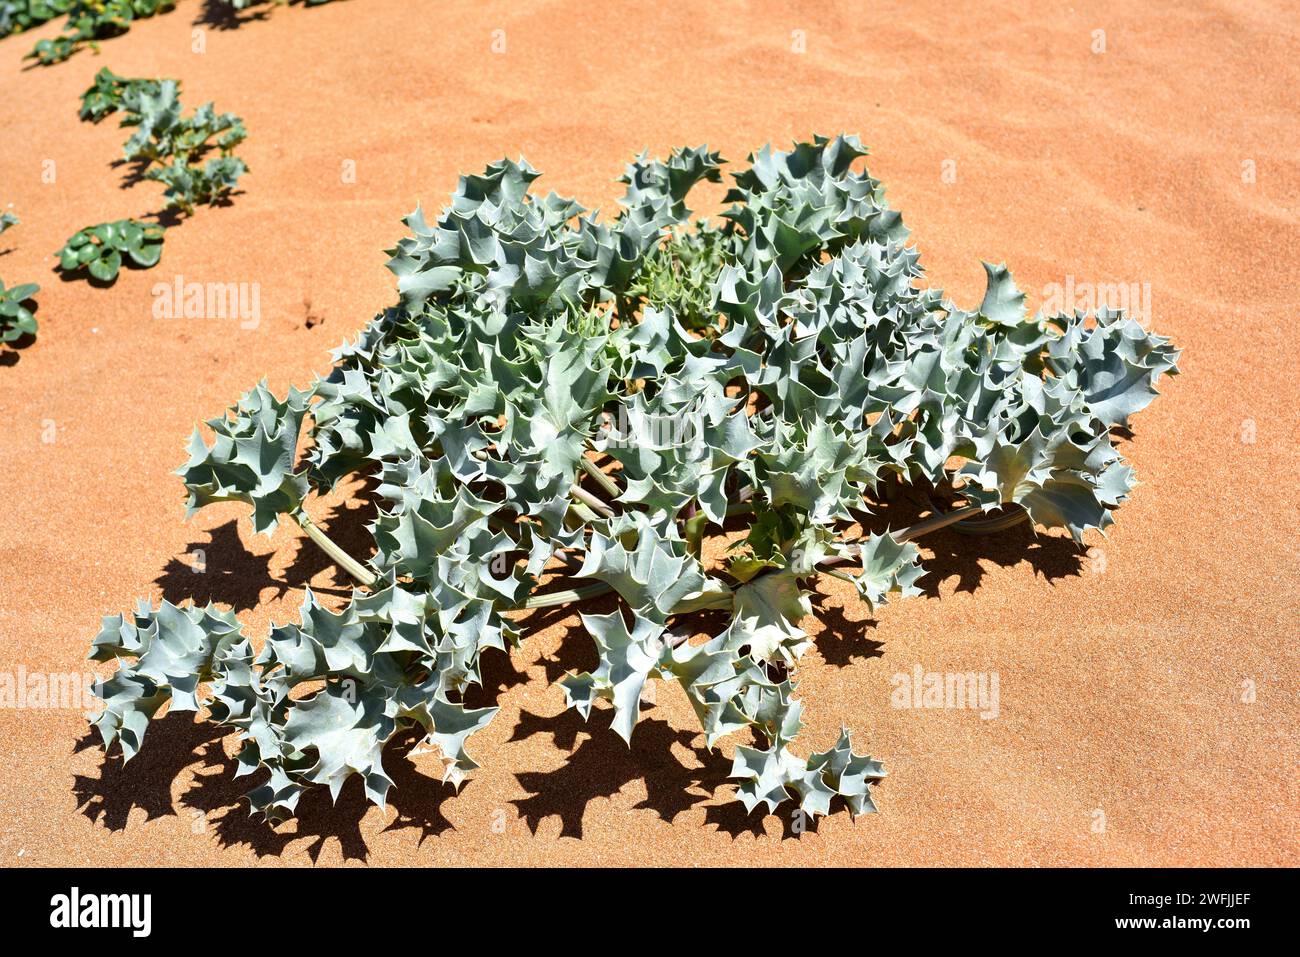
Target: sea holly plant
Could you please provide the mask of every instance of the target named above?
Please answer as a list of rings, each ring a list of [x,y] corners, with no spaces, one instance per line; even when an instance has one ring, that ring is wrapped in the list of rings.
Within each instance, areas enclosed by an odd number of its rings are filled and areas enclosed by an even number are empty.
[[[304,789],[325,784],[335,795],[352,774],[380,804],[392,783],[383,766],[384,745],[405,728],[425,731],[456,781],[476,767],[466,743],[497,711],[480,705],[481,659],[524,641],[534,608],[571,605],[597,650],[598,666],[560,679],[567,702],[582,715],[611,708],[614,732],[631,742],[647,682],[673,682],[692,705],[708,748],[730,748],[736,797],[751,811],[772,812],[792,801],[807,814],[825,814],[842,801],[854,815],[870,811],[882,764],[858,752],[847,729],[825,752],[802,747],[798,663],[813,641],[800,625],[811,614],[810,589],[823,574],[847,580],[871,606],[918,591],[920,536],[944,527],[987,533],[1025,520],[1075,537],[1107,526],[1135,483],[1109,435],[1152,400],[1160,376],[1174,373],[1178,350],[1118,312],[1031,317],[1006,268],[988,265],[988,291],[976,310],[964,310],[924,284],[918,255],[878,182],[856,163],[866,152],[854,136],[761,150],[736,174],[720,222],[691,225],[685,197],[697,182],[721,180],[721,159],[703,147],[631,162],[619,214],[603,221],[570,199],[532,192],[537,170],[505,159],[461,180],[450,205],[433,221],[417,208],[389,261],[401,298],[338,351],[330,374],[280,399],[261,383],[193,438],[181,475],[191,512],[214,502],[244,502],[259,533],[291,520],[357,582],[349,602],[329,609],[308,591],[297,623],[276,624],[261,641],[224,610],[142,602],[132,615],[106,617],[91,656],[119,666],[98,688],[106,707],[95,719],[106,744],[136,754],[150,718],[164,708],[200,711],[240,736],[239,773],[255,776],[250,805],[273,820],[291,816]],[[376,504],[371,554],[349,554],[308,516],[310,501],[348,477],[366,477]],[[893,505],[910,490],[933,514],[902,526]],[[726,529],[732,540],[720,558],[703,540]],[[582,602],[599,595],[615,596],[600,614]]]
[[[34,336],[38,328],[32,309],[34,305],[34,297],[40,287],[35,284],[22,284],[7,289],[0,279],[0,344],[9,346],[27,336]]]
[[[83,96],[83,116],[89,103],[94,107],[111,105],[124,111],[121,126],[134,128],[124,147],[125,160],[145,164],[144,177],[165,183],[168,206],[190,216],[196,205],[214,205],[227,202],[246,166],[232,151],[248,136],[241,118],[232,113],[217,113],[212,103],[205,103],[186,116],[179,98],[180,84],[174,80],[127,80],[114,76],[105,80],[108,91],[102,101],[96,98],[101,78]]]
[[[148,268],[157,264],[161,256],[164,232],[163,227],[157,224],[128,219],[100,224],[84,229],[73,235],[58,252],[59,267],[64,273],[73,274],[84,269],[89,276],[101,282],[112,283],[125,261],[142,268]]]

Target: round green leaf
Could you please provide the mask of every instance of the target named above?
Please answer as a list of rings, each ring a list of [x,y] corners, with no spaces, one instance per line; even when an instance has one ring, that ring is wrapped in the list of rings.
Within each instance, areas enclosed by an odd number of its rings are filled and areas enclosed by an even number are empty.
[[[128,250],[129,257],[135,264],[144,268],[154,267],[160,260],[162,249],[162,242],[156,242]]]
[[[111,281],[116,277],[121,265],[121,254],[116,250],[111,250],[107,255],[90,263],[89,268],[90,274],[101,281]]]

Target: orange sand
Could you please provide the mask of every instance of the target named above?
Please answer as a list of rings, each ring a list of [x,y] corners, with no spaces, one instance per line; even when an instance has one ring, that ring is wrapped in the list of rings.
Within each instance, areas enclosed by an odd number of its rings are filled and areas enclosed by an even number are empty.
[[[599,715],[585,728],[550,681],[593,656],[574,619],[551,616],[521,651],[487,669],[503,711],[470,748],[485,767],[455,796],[437,782],[433,756],[388,756],[397,787],[386,816],[350,789],[333,811],[323,794],[303,802],[304,817],[276,832],[247,821],[224,741],[182,716],[152,728],[141,756],[125,771],[102,757],[77,710],[0,711],[0,859],[5,864],[229,864],[364,861],[380,864],[1297,864],[1296,311],[1300,14],[1257,2],[1150,5],[1032,3],[1030,13],[964,10],[942,3],[523,4],[370,0],[282,10],[234,30],[206,29],[206,54],[190,52],[198,0],[55,68],[19,70],[33,37],[0,41],[0,205],[13,201],[24,223],[0,239],[0,277],[41,283],[39,341],[0,371],[0,670],[78,671],[102,613],[127,610],[137,595],[212,598],[236,606],[256,634],[295,615],[303,584],[338,588],[322,557],[291,530],[255,540],[241,508],[212,509],[184,525],[176,468],[189,430],[265,375],[278,392],[328,368],[328,351],[394,298],[383,255],[417,200],[438,209],[462,172],[519,152],[548,174],[540,184],[607,207],[622,192],[613,180],[633,152],[707,141],[735,161],[761,143],[842,130],[861,133],[937,284],[968,306],[984,288],[979,258],[1007,261],[1035,306],[1049,282],[1149,282],[1154,326],[1185,348],[1184,368],[1122,446],[1143,483],[1089,558],[1056,535],[1035,538],[1024,528],[985,541],[934,535],[933,596],[888,605],[875,620],[834,580],[825,585],[819,647],[802,668],[807,747],[825,748],[843,721],[889,770],[876,815],[853,822],[841,811],[796,840],[775,820],[746,819],[720,784],[730,760],[706,754],[684,697],[663,686],[628,751]],[[157,184],[120,188],[122,130],[78,122],[76,98],[103,64],[122,74],[181,77],[189,106],[210,99],[248,122],[246,194],[169,232],[159,268],[125,273],[110,291],[56,278],[52,253],[77,227],[160,208]],[[891,709],[891,676],[920,664],[928,671],[998,671],[1001,715]],[[186,279],[261,283],[262,324],[152,318],[151,286]],[[315,511],[348,541],[362,519],[319,502]],[[41,183],[44,159],[56,161],[57,183]],[[356,160],[356,184],[341,183],[343,161]],[[490,53],[494,30],[505,30],[506,53]],[[1105,29],[1106,53],[1092,53],[1093,30]],[[203,548],[208,572],[189,570]]]

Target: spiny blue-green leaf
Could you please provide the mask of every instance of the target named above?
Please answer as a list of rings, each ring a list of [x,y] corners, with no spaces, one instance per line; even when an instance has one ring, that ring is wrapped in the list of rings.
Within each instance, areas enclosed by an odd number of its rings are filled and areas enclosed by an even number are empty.
[[[920,554],[918,548],[910,542],[900,543],[890,533],[881,535],[869,534],[861,541],[859,555],[862,572],[853,579],[860,595],[871,607],[884,603],[889,594],[896,592],[903,597],[921,594],[915,583],[925,573],[920,564]]]
[[[246,394],[222,417],[207,422],[215,437],[212,445],[206,444],[196,428],[191,440],[189,461],[179,470],[188,492],[187,509],[190,514],[205,505],[220,501],[242,501],[252,506],[254,529],[268,534],[276,528],[280,514],[297,510],[308,492],[306,475],[296,469],[296,452],[301,426],[307,410],[308,395],[291,388],[285,400],[277,400],[263,382]]]
[[[613,728],[630,743],[633,728],[639,716],[639,702],[645,682],[670,650],[662,639],[663,628],[647,618],[639,618],[630,633],[621,611],[616,611],[607,615],[582,615],[582,623],[595,641],[600,663],[596,671],[570,675],[561,680],[568,705],[575,708],[585,718],[589,715],[593,701],[597,697],[612,701],[615,711]]]

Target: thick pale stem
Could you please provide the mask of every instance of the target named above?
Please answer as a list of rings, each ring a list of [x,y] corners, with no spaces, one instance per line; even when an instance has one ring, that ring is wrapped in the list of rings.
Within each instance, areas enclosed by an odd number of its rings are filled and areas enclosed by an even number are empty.
[[[605,518],[610,518],[614,516],[613,510],[598,498],[576,484],[571,487],[570,492],[574,497]]]
[[[909,542],[924,535],[949,526],[981,512],[981,508],[976,505],[969,505],[946,513],[938,514],[905,529],[898,533],[891,533],[896,541],[900,543]],[[861,549],[859,545],[849,545],[851,554],[846,556],[834,556],[821,562],[822,570],[826,571],[825,566],[844,563],[853,559]],[[843,577],[838,574],[834,577]]]
[[[968,505],[950,512],[939,514],[906,529],[894,537],[899,543],[911,541],[918,537],[943,528],[982,512],[981,507],[976,505]]]
[[[529,596],[525,602],[524,608],[531,609],[550,607],[576,602],[603,595],[613,590],[610,585],[600,582],[594,584],[577,588]]]
[[[288,514],[290,514],[307,536],[313,541],[340,567],[364,586],[369,587],[375,583],[377,576],[345,551],[327,536],[302,508]]]
[[[822,573],[854,585],[856,586],[856,581],[852,576],[834,570],[829,568],[821,569],[821,573]]]
[[[588,524],[601,521],[601,517],[580,502],[573,502],[569,507],[570,514],[577,517],[581,523],[586,523]]]
[[[583,455],[580,462],[585,472],[598,483],[610,497],[616,498],[621,494],[621,490],[616,481]]]

